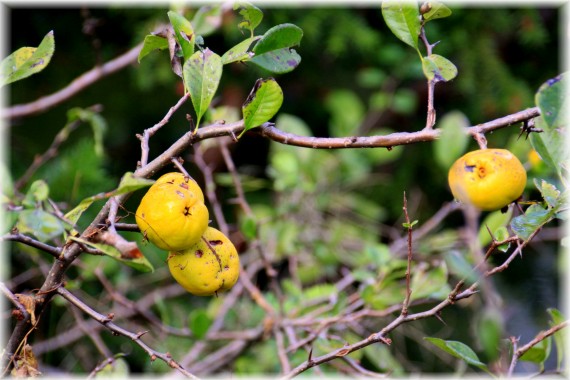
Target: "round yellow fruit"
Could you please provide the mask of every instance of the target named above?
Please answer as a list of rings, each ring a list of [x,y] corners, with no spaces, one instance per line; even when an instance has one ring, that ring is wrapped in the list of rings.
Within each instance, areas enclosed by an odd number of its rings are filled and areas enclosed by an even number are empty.
[[[173,186],[177,186],[188,190],[192,192],[204,203],[204,196],[202,191],[196,181],[180,172],[172,172],[163,175],[155,181],[154,185],[169,184]]]
[[[142,199],[135,214],[136,222],[144,236],[156,246],[166,251],[178,251],[183,250],[198,242],[208,226],[209,218],[208,208],[204,205],[202,192],[197,193],[191,190],[192,186],[188,186],[186,182],[176,183],[161,182],[153,184]]]
[[[189,292],[198,296],[207,296],[231,289],[238,280],[240,267],[239,257],[235,247],[229,239],[220,231],[212,227],[208,227],[201,239],[195,245],[181,252],[170,252],[168,259],[168,264],[170,272],[176,281]]]
[[[448,180],[452,193],[456,199],[463,203],[471,204],[477,208],[486,211],[498,210],[510,204],[521,196],[525,188],[527,177],[525,169],[517,157],[507,150],[501,149],[484,149],[470,152],[458,159],[452,166],[448,175]]]

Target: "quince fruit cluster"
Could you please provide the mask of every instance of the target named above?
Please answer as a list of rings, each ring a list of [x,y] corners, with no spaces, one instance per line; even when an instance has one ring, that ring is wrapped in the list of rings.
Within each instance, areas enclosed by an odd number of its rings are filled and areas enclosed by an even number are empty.
[[[208,296],[231,289],[239,278],[239,257],[235,246],[222,232],[209,226],[209,212],[204,203],[203,192],[193,179],[178,172],[164,174],[152,185],[142,199],[135,215],[137,224],[146,239],[158,247],[169,252],[167,260],[170,272],[176,281],[191,294],[202,296]]]

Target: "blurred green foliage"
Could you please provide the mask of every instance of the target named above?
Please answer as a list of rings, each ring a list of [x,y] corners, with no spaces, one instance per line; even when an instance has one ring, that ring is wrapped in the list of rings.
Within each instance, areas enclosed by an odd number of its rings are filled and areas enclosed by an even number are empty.
[[[363,306],[379,312],[402,301],[404,294],[405,251],[390,245],[403,236],[402,201],[406,192],[410,212],[419,227],[452,198],[447,188],[447,167],[462,150],[477,147],[473,141],[459,141],[447,151],[442,143],[422,143],[385,149],[317,150],[287,146],[246,134],[231,148],[255,218],[243,214],[229,201],[237,195],[225,167],[213,159],[218,196],[234,233],[260,237],[278,273],[285,300],[277,298],[262,272],[253,279],[271,305],[292,318],[325,309],[319,317],[337,317],[349,306],[353,295],[361,297]],[[267,7],[258,30],[263,33],[273,25],[292,22],[303,30],[302,44],[296,49],[303,59],[295,71],[275,77],[284,93],[283,107],[275,120],[278,129],[305,136],[348,136],[417,131],[425,126],[426,83],[417,54],[393,35],[383,21],[379,7]],[[49,188],[49,196],[66,212],[86,197],[116,188],[123,173],[134,170],[140,157],[140,141],[134,136],[158,122],[182,95],[183,84],[172,72],[167,52],[153,52],[138,64],[101,81],[44,114],[13,121],[10,130],[10,170],[13,180],[20,178],[37,154],[45,151],[57,133],[66,125],[68,109],[102,104],[105,123],[104,155],[98,154],[94,133],[82,124],[59,149],[58,155],[43,166],[29,182],[42,178]],[[442,128],[452,120],[447,144],[454,145],[453,126],[458,123],[475,125],[534,105],[534,93],[544,81],[559,74],[559,8],[478,8],[454,3],[451,17],[430,22],[426,31],[429,42],[441,41],[433,50],[455,63],[459,73],[453,81],[436,85],[435,105]],[[505,326],[510,315],[520,315],[519,324],[545,323],[544,307],[558,307],[558,245],[543,243],[540,256],[532,247],[493,283],[494,296],[519,300],[504,311],[480,297],[445,310],[445,325],[434,318],[413,323],[413,329],[393,332],[393,346],[373,345],[350,356],[372,371],[387,371],[399,376],[415,372],[450,372],[456,364],[435,352],[421,337],[426,335],[466,342],[484,363],[498,359],[492,345],[509,333],[532,339],[531,328]],[[105,8],[10,8],[10,51],[38,40],[53,28],[57,48],[49,66],[31,79],[9,85],[10,104],[24,103],[56,91],[93,66],[113,58],[142,41],[160,23],[167,23],[167,8],[127,8],[115,5]],[[460,242],[463,218],[454,214],[429,235],[414,243],[414,270],[411,283],[414,299],[432,303],[445,298],[458,278],[477,278],[471,269],[477,261]],[[118,293],[134,301],[173,281],[165,268],[166,254],[143,241],[139,233],[123,233],[128,240],[137,242],[155,270],[152,274],[141,273],[106,257],[84,255],[69,272],[69,286],[105,312],[122,306],[109,302],[94,270],[101,271]],[[225,298],[198,298],[185,295],[156,300],[150,310],[166,325],[192,330],[194,337],[151,332],[147,340],[154,348],[181,359],[211,325]],[[252,65],[232,64],[225,68],[214,103],[220,106],[206,117],[240,108],[256,80],[268,74]],[[215,370],[243,375],[280,371],[275,338],[256,341],[229,365]],[[89,372],[103,357],[85,337],[41,357],[45,365],[76,373]],[[391,321],[389,316],[358,320],[358,326],[333,326],[316,339],[314,357],[362,339]],[[530,144],[514,126],[488,135],[489,147],[508,147],[529,167],[529,177],[539,176],[560,185],[553,168],[529,162]],[[107,333],[103,340],[113,353],[125,352],[114,371],[119,374],[140,372],[167,373],[171,369],[160,361],[152,363],[141,349]],[[265,311],[245,295],[238,300],[224,319],[225,330],[255,329],[264,324]],[[236,28],[242,18],[230,11],[222,17],[219,31],[204,36],[205,46],[220,55],[245,38]],[[151,141],[151,157],[161,152],[190,127],[184,115],[194,113],[187,103]],[[65,332],[75,322],[62,301],[55,300],[39,329],[39,342]],[[13,245],[10,264],[15,275],[46,266],[47,259],[32,248]],[[129,223],[142,192],[136,192],[122,211]],[[293,367],[306,360],[308,353],[302,347],[288,355]],[[333,284],[349,272],[357,281],[341,292]],[[492,214],[484,220],[496,230],[506,227],[502,215]],[[185,166],[203,185],[203,179],[187,152]],[[260,260],[253,249],[247,249],[241,257],[246,264]],[[38,274],[20,284],[21,290],[40,286]],[[540,194],[529,179],[527,199],[540,201]],[[195,362],[225,344],[216,340]],[[87,210],[81,221],[89,221],[96,212],[98,203]],[[140,320],[125,321],[132,330],[141,327]],[[336,372],[335,366],[320,366],[324,372]],[[488,236],[480,232],[480,244],[488,244]],[[69,355],[74,351],[90,361]],[[197,9],[187,9],[188,17]]]

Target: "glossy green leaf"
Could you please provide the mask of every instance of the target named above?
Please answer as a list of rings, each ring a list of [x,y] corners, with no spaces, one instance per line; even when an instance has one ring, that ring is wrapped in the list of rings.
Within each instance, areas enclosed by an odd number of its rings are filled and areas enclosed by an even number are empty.
[[[205,309],[195,309],[190,312],[188,319],[188,323],[189,327],[193,334],[195,339],[199,340],[205,337],[213,321],[207,313]]]
[[[254,29],[261,23],[263,17],[263,13],[260,9],[248,2],[243,1],[239,1],[234,4],[234,10],[239,10],[239,14],[243,17],[243,21],[238,24],[239,29],[246,29],[250,30],[252,37]]]
[[[137,59],[140,64],[142,59],[150,53],[156,50],[161,50],[168,49],[168,40],[163,37],[155,35],[146,35],[143,44],[143,46],[140,51]]]
[[[478,239],[481,246],[486,246],[493,240],[489,232],[490,231],[497,240],[501,240],[496,236],[496,232],[499,228],[507,226],[512,216],[512,209],[510,209],[504,213],[499,210],[489,213],[485,218],[481,224],[478,234]]]
[[[439,120],[438,127],[441,131],[440,137],[434,142],[433,147],[435,155],[435,159],[443,170],[447,171],[451,166],[465,151],[470,139],[465,131],[470,125],[469,121],[465,115],[459,111],[450,111]]]
[[[292,71],[299,65],[301,58],[297,52],[290,47],[299,45],[303,35],[302,29],[292,24],[280,24],[268,30],[255,45],[252,51],[255,55],[251,60],[251,62],[273,73],[284,73]]]
[[[221,78],[223,67],[221,57],[207,48],[203,51],[198,51],[191,56],[185,63],[183,69],[183,75],[186,88],[190,94],[193,106],[197,116],[196,129],[199,127],[200,120],[208,108],[217,90]]]
[[[538,204],[533,204],[526,209],[525,214],[513,218],[511,222],[511,227],[517,236],[525,240],[529,239],[535,231],[550,221],[553,217],[553,213],[549,210],[544,208]]]
[[[425,340],[433,344],[437,347],[457,358],[459,358],[463,360],[467,363],[488,372],[488,370],[485,364],[481,362],[475,352],[468,346],[461,342],[455,341],[448,341],[437,338],[429,337],[424,337]]]
[[[266,53],[284,48],[287,48],[299,45],[303,36],[303,32],[302,29],[295,25],[291,24],[281,24],[273,27],[268,30],[255,45],[253,52],[258,56]]]
[[[423,14],[423,19],[426,21],[434,20],[435,19],[444,18],[449,16],[453,13],[452,12],[448,7],[443,4],[439,2],[429,2],[431,9],[427,12]]]
[[[418,39],[421,27],[419,10],[417,2],[397,1],[382,1],[382,15],[387,25],[394,35],[402,41],[417,50],[418,48]]]
[[[43,70],[49,63],[53,55],[55,47],[54,31],[50,31],[43,39],[37,48],[29,47],[20,48],[0,62],[0,86],[2,86],[26,78]]]
[[[63,222],[55,216],[41,209],[32,209],[20,211],[16,227],[21,234],[30,234],[34,236],[39,240],[43,242],[50,240],[63,234],[65,230]]]
[[[253,53],[247,51],[252,43],[262,37],[258,36],[252,37],[245,40],[230,48],[227,52],[222,55],[221,60],[223,64],[226,64],[238,61],[246,61],[250,59],[253,55]]]
[[[437,82],[443,81],[444,82],[450,81],[456,77],[458,72],[456,66],[450,61],[444,57],[436,54],[432,54],[428,56],[423,58],[422,63],[422,68],[425,75],[427,79]]]
[[[198,35],[205,36],[209,35],[215,31],[221,26],[222,22],[222,4],[208,4],[200,7],[192,19],[191,22],[195,34]]]
[[[154,271],[153,265],[141,254],[136,257],[126,257],[115,247],[107,244],[97,243],[92,242],[87,240],[75,237],[70,237],[69,239],[77,242],[96,249],[102,253],[108,256],[133,268],[142,272],[150,272]]]
[[[277,112],[281,106],[283,101],[283,93],[280,87],[273,77],[266,79],[258,79],[242,108],[242,110],[244,121],[244,129],[240,136],[245,132],[262,124],[271,119]]]
[[[178,13],[173,11],[169,11],[168,16],[171,24],[174,30],[176,40],[182,51],[183,55],[184,61],[188,60],[194,53],[194,49],[195,35],[192,25],[186,18]]]
[[[551,128],[567,127],[569,122],[570,97],[568,95],[567,89],[570,84],[569,73],[564,73],[554,78],[550,79],[541,85],[535,96],[535,103],[540,108],[541,114],[547,125]]]

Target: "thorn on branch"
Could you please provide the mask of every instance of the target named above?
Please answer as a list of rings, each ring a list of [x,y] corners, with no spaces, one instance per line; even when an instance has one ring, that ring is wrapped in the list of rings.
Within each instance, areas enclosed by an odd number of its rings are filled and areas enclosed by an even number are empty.
[[[525,140],[527,140],[529,136],[532,132],[539,133],[543,132],[543,130],[535,127],[534,119],[523,120],[523,124],[521,127],[521,131],[518,136],[517,141],[525,132],[526,134]]]

